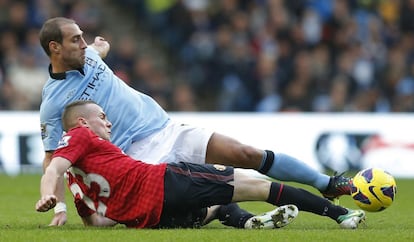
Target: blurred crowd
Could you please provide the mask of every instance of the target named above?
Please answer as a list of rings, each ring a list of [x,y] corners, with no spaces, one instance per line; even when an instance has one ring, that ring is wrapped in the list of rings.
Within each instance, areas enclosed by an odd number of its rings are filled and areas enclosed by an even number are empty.
[[[106,61],[122,79],[134,88],[152,96],[168,111],[236,111],[259,112],[414,112],[414,0],[145,0],[141,1],[121,0],[113,2],[130,14],[130,20],[141,27],[140,33],[146,33],[164,51],[167,68],[156,66],[158,56],[150,52],[140,53],[137,48],[138,42],[135,32],[113,37],[106,21],[116,21],[107,17],[100,10],[108,1],[32,0],[28,1],[0,0],[0,110],[38,110],[42,85],[47,78],[48,60],[38,44],[37,34],[43,21],[49,17],[64,16],[75,19],[89,40],[98,33],[111,41],[111,50]]]
[[[82,1],[60,0],[0,0],[0,110],[38,110],[40,105],[42,88],[49,76],[48,71],[49,60],[40,45],[38,35],[40,29],[44,21],[51,17],[60,16],[65,16],[76,19],[80,24],[92,34],[95,34],[101,31],[100,20],[101,16],[95,6],[91,3]]]

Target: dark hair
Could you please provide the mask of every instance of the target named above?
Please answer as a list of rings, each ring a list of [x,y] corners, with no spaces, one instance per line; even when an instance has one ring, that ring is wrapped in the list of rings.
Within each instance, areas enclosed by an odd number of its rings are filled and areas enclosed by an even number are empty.
[[[49,47],[49,43],[52,41],[55,41],[59,43],[62,43],[63,39],[62,31],[61,30],[61,26],[68,24],[73,24],[77,23],[74,20],[62,17],[55,17],[57,18],[52,18],[46,21],[43,25],[39,33],[39,35],[40,43],[45,52],[49,57],[51,54]]]
[[[85,113],[86,110],[78,108],[88,104],[97,104],[97,103],[91,100],[77,100],[66,105],[63,112],[62,117],[62,121],[61,119],[63,130],[67,131],[72,128],[76,125],[76,119],[78,116],[87,115],[87,113]]]

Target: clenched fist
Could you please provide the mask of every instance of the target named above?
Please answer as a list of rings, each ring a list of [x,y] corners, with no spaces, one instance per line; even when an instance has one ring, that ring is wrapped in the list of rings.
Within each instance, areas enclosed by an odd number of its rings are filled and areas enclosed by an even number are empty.
[[[51,209],[55,207],[57,202],[57,197],[54,195],[47,195],[45,196],[44,196],[37,202],[35,207],[37,212],[46,212]]]

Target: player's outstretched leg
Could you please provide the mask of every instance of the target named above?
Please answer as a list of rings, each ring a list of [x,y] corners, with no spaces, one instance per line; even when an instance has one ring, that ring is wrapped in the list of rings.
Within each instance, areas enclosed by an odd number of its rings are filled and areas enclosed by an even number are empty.
[[[279,206],[289,204],[293,204],[297,206],[300,211],[304,211],[331,218],[339,224],[341,228],[348,229],[356,229],[360,223],[365,220],[365,212],[361,210],[352,210],[339,206],[333,204],[328,200],[300,188],[296,188],[288,185],[272,182],[269,197],[266,202]]]
[[[261,173],[281,181],[292,181],[313,186],[319,190],[323,195],[325,197],[331,200],[343,195],[351,195],[352,179],[344,176],[343,173],[338,175],[330,176],[319,172],[300,160],[286,154],[280,153],[275,153],[266,149],[263,153],[262,163],[258,171]]]
[[[295,205],[284,205],[273,210],[269,212],[263,213],[264,214],[254,216],[247,220],[243,228],[250,229],[267,229],[280,228],[285,226],[289,224],[297,217],[299,210]]]

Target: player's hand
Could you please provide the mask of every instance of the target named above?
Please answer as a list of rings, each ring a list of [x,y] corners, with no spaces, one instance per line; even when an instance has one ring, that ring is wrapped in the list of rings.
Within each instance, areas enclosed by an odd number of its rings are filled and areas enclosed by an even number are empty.
[[[105,58],[108,52],[109,52],[110,46],[109,42],[104,39],[104,38],[100,36],[96,36],[94,42],[91,46],[92,47],[97,51],[98,51],[99,55],[101,58]]]
[[[98,47],[105,48],[109,48],[110,46],[109,47],[109,42],[104,39],[104,38],[100,36],[96,36],[94,40],[94,45]]]
[[[37,202],[35,207],[37,212],[46,212],[51,209],[55,207],[57,202],[57,197],[54,195],[47,195],[45,196],[44,196]]]
[[[67,216],[66,212],[63,211],[63,212],[56,213],[51,222],[49,225],[50,226],[61,226],[65,224],[67,220]]]

